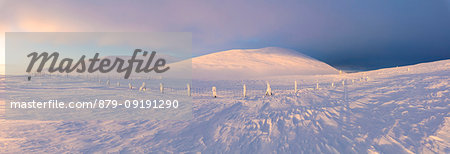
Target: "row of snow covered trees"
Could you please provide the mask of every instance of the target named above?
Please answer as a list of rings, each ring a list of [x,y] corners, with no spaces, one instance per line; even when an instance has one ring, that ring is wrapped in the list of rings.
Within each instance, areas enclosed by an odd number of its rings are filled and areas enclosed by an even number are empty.
[[[307,88],[310,89],[314,89],[319,90],[323,88],[334,88],[340,86],[344,87],[347,84],[352,84],[358,81],[358,79],[353,79],[349,80],[342,80],[336,83],[335,82],[327,83],[329,86],[320,85],[318,81],[316,81],[314,88]],[[191,92],[199,94],[206,94],[208,90],[200,88],[192,89],[190,84],[187,84],[185,88],[181,89],[169,88],[170,92],[176,91],[181,92],[180,91],[184,91],[182,95],[192,96]],[[141,92],[150,91],[145,82],[137,86],[133,85],[130,81],[128,84],[128,89],[132,90],[136,89]],[[242,91],[238,92],[241,94],[234,93],[234,89],[231,95],[240,95],[243,97],[249,96],[248,88],[246,84],[242,84]],[[266,86],[264,96],[271,96],[274,94],[271,86],[269,82],[266,82]],[[109,79],[104,82],[97,76],[97,78],[90,77],[86,76],[87,80],[97,79],[100,84],[106,83],[107,87],[111,86],[111,82]],[[218,96],[218,89],[220,89],[213,85],[210,90],[210,96],[217,98]],[[297,81],[294,81],[293,89],[293,93],[296,94],[300,91],[299,86]],[[159,83],[159,89],[160,93],[165,93],[165,88],[163,83]],[[358,78],[359,82],[364,81],[368,81],[370,80],[368,76]],[[120,87],[121,83],[119,81],[116,83],[116,87]],[[230,94],[225,88],[222,92]],[[249,90],[252,91],[259,90],[254,88]],[[28,76],[28,80],[30,80],[30,76]],[[280,90],[287,90],[285,89],[277,89]]]
[[[344,87],[346,85],[346,82],[350,82],[352,83],[351,84],[355,83],[356,79],[351,79],[353,80],[341,80],[339,83],[335,84],[335,82],[330,82],[332,83],[328,86],[324,86],[324,88],[334,88],[340,86]],[[134,89],[138,89],[138,91],[143,92],[150,90],[146,87],[146,82],[143,82],[138,88],[134,86],[133,86],[131,82],[129,82],[128,85],[128,89],[132,90]],[[266,87],[264,95],[267,96],[271,96],[274,94],[271,86],[269,82],[266,82]],[[213,98],[217,98],[218,96],[218,89],[216,86],[212,86],[211,89],[210,93]],[[248,89],[246,84],[243,84],[241,93],[242,97],[247,97],[248,95]],[[299,86],[297,81],[294,81],[293,89],[292,89],[295,94],[299,92],[300,91]],[[185,90],[187,95],[189,96],[193,95],[191,93],[192,89],[190,84],[187,84]],[[163,83],[159,83],[159,89],[160,93],[164,93],[165,88]],[[313,89],[318,90],[323,89],[319,84],[319,82],[316,82],[315,87],[311,89]],[[202,89],[195,89],[195,93],[203,93],[208,90]],[[359,81],[369,81],[369,77],[364,77],[366,78],[360,78]],[[110,86],[110,80],[107,80],[106,83],[107,86]],[[120,87],[120,82],[117,82],[117,87]],[[100,79],[98,83],[102,83]]]

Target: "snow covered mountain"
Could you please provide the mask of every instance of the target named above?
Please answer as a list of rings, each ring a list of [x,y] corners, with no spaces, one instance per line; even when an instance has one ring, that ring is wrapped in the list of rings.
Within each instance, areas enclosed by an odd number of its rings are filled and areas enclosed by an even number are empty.
[[[267,48],[255,49],[238,49],[219,52],[214,53],[193,58],[192,63],[193,79],[219,80],[236,79],[249,79],[259,77],[293,75],[312,75],[335,74],[339,72],[337,70],[325,63],[312,58],[293,50],[275,47],[265,47]],[[188,63],[182,63],[185,65]]]

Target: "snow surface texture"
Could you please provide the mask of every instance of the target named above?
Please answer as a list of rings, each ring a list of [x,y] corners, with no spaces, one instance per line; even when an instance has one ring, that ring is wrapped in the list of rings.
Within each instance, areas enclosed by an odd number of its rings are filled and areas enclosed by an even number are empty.
[[[450,153],[450,114],[449,91],[450,59],[435,62],[395,68],[390,68],[366,72],[346,74],[312,75],[269,77],[250,80],[204,81],[200,80],[193,82],[193,119],[185,121],[170,120],[160,121],[115,121],[111,120],[83,121],[44,121],[0,120],[0,153],[13,153],[30,152],[43,153],[80,152],[84,153],[101,152],[145,153],[152,152],[200,152],[211,153],[215,152],[236,153],[394,153]],[[264,96],[266,80],[270,82],[274,96]],[[211,94],[211,86],[216,86],[218,98],[212,99]],[[247,98],[242,97],[242,84],[247,85]],[[298,93],[293,93],[294,81],[298,82]],[[0,84],[2,91],[8,88]],[[319,89],[315,88],[319,82]]]
[[[254,49],[248,49],[242,50],[238,49],[219,52],[198,57],[192,59],[192,65],[193,77],[196,79],[217,80],[240,79],[248,79],[258,77],[289,75],[306,75],[329,74],[338,74],[337,70],[327,64],[292,50],[275,47],[266,47],[268,48]]]

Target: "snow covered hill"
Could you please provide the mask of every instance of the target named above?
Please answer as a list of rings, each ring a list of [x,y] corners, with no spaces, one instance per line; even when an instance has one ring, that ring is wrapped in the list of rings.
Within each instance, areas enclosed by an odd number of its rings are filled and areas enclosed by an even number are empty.
[[[193,84],[193,89],[206,89],[207,91],[194,91],[193,120],[165,120],[161,121],[145,120],[124,121],[104,120],[54,121],[0,120],[0,153],[21,153],[25,152],[42,153],[61,153],[65,152],[78,153],[146,153],[157,152],[178,153],[182,152],[189,153],[199,152],[208,153],[450,153],[450,60],[434,62],[402,67],[338,75],[310,75],[266,78],[271,82],[274,95],[269,97],[264,96],[265,80],[241,80],[211,81]],[[96,89],[126,97],[121,88],[112,88],[96,82],[69,81],[86,90],[72,97],[77,97],[92,94]],[[247,84],[248,91],[256,90],[245,98],[241,96],[243,83]],[[60,83],[43,87],[48,91],[61,91]],[[5,89],[25,86],[30,82],[22,81],[11,86],[1,87],[0,91]],[[217,86],[219,98],[212,98],[210,92],[212,86]],[[298,93],[292,92],[294,79],[300,83]],[[57,79],[41,79],[44,80],[57,81]],[[213,62],[206,59],[201,62]],[[344,79],[344,86],[340,83]],[[33,87],[38,90],[42,87]],[[214,58],[220,60],[220,56]]]
[[[275,47],[266,47],[268,48],[254,49],[238,49],[219,52],[193,58],[192,61],[192,70],[194,79],[219,80],[242,79],[249,79],[257,77],[293,75],[311,75],[334,74],[338,73],[338,71],[332,67],[324,63],[293,50]]]

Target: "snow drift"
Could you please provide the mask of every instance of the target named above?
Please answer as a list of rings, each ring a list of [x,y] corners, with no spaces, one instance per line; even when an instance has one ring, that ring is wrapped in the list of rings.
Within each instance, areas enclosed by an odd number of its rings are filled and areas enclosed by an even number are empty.
[[[250,92],[258,81],[245,80],[249,92],[246,98],[226,93],[226,89],[239,91],[241,96],[242,81],[207,81],[218,87],[218,97],[213,99],[210,94],[211,86],[193,83],[193,120],[170,120],[166,121],[138,120],[121,121],[113,120],[48,121],[9,120],[0,118],[0,153],[63,153],[69,151],[76,153],[202,153],[449,153],[450,141],[449,137],[450,123],[449,110],[450,82],[448,77],[450,73],[450,60],[433,62],[395,68],[389,68],[371,71],[338,75],[314,75],[314,79],[320,77],[321,89],[315,90],[316,81],[299,76],[290,79],[278,78],[278,81],[272,81],[274,96],[264,97],[265,82],[262,83],[258,94]],[[54,76],[50,78],[41,78],[44,86],[37,86],[38,77],[30,82],[22,78],[10,86],[1,86],[0,90],[13,90],[19,92],[27,90],[27,86],[34,84],[37,91],[47,90],[60,91],[62,86],[68,85],[85,90],[74,96],[72,91],[65,91],[74,98],[102,91],[127,98],[133,97],[121,91],[127,87],[108,87],[94,82],[78,81]],[[283,89],[281,85],[288,84],[292,88],[294,79],[299,80],[299,91],[296,95],[290,90]],[[334,87],[329,86],[332,81],[348,80],[345,86],[338,84]],[[205,96],[197,92],[199,88],[209,89]],[[369,81],[358,80],[367,76],[371,77]],[[4,82],[4,77],[0,76],[0,86]],[[138,93],[137,89],[127,91]]]
[[[389,68],[365,72],[336,75],[314,75],[315,79],[310,80],[305,76],[296,76],[292,78],[278,78],[270,83],[275,94],[269,97],[264,96],[265,82],[256,86],[259,80],[247,80],[207,81],[212,84],[193,84],[193,118],[189,120],[169,120],[165,121],[141,120],[120,121],[116,120],[43,121],[1,119],[1,108],[4,102],[0,101],[0,153],[63,153],[69,151],[76,153],[192,153],[200,152],[205,153],[449,153],[450,142],[449,135],[450,121],[449,112],[450,80],[450,60],[439,61],[395,68]],[[50,94],[61,91],[67,93],[68,97],[78,98],[94,94],[101,96],[106,93],[128,98],[134,98],[129,93],[139,93],[137,89],[123,91],[127,86],[111,87],[91,81],[78,80],[57,76],[37,78],[30,82],[18,77],[15,83],[5,87],[5,77],[0,75],[0,91],[9,90],[24,95],[45,90]],[[295,94],[292,91],[294,79],[299,81],[299,92]],[[210,85],[216,86],[218,98],[212,99]],[[242,82],[246,84],[248,92],[245,98],[241,97]],[[334,87],[329,83],[343,80],[347,80],[345,87],[339,84]],[[80,89],[74,96],[73,91],[60,89],[69,87]],[[320,89],[314,89],[318,77],[321,85]],[[225,91],[239,91],[238,97]],[[207,89],[207,93],[199,93],[197,89]],[[367,76],[371,77],[369,81],[358,80]],[[259,93],[250,92],[256,88],[259,88]],[[283,88],[283,85],[289,85],[289,89]],[[153,89],[149,83],[147,90]],[[38,82],[45,83],[41,87]]]

